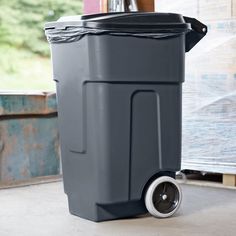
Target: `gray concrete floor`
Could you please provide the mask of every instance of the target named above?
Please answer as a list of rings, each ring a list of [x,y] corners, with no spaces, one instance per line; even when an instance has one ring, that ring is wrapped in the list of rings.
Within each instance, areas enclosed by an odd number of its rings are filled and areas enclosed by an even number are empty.
[[[13,236],[17,235],[24,236],[103,236],[161,236],[172,235],[176,236],[183,235],[194,235],[203,236],[207,235],[222,236],[236,236],[236,190],[214,188],[186,185],[182,185],[183,193],[184,197],[182,207],[177,215],[168,219],[156,219],[148,215],[136,218],[99,223],[95,223],[73,216],[68,213],[66,196],[63,191],[62,182],[44,184],[12,189],[0,190],[0,236]]]

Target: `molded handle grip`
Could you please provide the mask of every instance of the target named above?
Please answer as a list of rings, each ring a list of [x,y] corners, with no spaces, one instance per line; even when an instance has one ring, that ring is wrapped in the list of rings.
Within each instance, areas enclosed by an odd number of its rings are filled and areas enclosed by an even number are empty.
[[[207,26],[203,24],[194,18],[186,17],[184,15],[184,19],[186,23],[190,23],[191,25],[191,30],[186,34],[185,47],[186,48],[185,51],[187,52],[191,50],[207,33]]]

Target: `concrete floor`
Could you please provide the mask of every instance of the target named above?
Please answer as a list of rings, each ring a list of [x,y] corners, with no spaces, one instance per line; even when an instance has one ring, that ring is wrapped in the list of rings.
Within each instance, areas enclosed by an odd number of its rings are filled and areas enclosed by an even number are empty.
[[[44,184],[12,189],[0,190],[0,236],[13,236],[17,235],[24,236],[118,236],[161,236],[172,235],[176,236],[189,235],[203,236],[207,235],[232,236],[236,235],[236,190],[214,188],[186,185],[182,185],[184,197],[182,207],[177,215],[168,219],[156,219],[150,216],[145,216],[136,218],[99,223],[95,223],[73,216],[68,213],[66,196],[63,191],[62,182]]]

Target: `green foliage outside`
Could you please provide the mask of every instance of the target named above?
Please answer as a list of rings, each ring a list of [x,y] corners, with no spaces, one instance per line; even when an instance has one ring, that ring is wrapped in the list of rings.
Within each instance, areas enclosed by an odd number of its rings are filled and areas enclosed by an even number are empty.
[[[45,22],[57,20],[59,17],[67,15],[76,15],[82,13],[82,0],[0,0],[0,81],[0,90],[54,90],[54,83],[52,82],[51,73],[50,56],[49,45],[46,40],[43,29]]]

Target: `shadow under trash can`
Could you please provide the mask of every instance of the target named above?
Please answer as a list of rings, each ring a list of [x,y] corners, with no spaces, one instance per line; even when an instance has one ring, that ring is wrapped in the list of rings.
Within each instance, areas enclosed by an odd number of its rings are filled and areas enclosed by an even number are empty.
[[[61,18],[55,22],[47,23],[45,27],[46,36],[51,46],[53,69],[53,78],[56,82],[57,92],[62,162],[64,185],[65,192],[68,196],[70,213],[95,221],[101,221],[138,215],[149,211],[154,217],[168,217],[175,213],[180,206],[182,195],[180,188],[175,179],[175,172],[180,170],[181,162],[181,108],[182,86],[184,79],[185,52],[189,51],[207,33],[207,27],[193,18],[184,17],[178,14],[154,13],[139,13],[113,13],[66,17]]]

